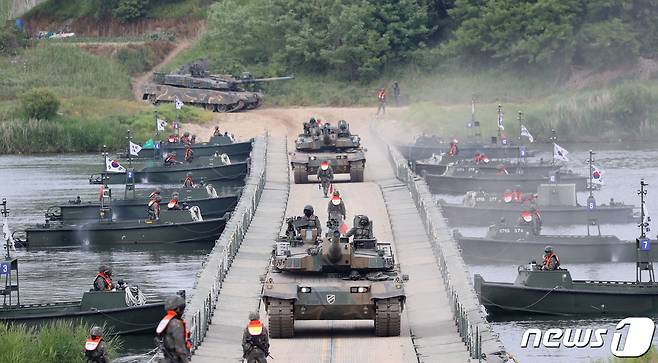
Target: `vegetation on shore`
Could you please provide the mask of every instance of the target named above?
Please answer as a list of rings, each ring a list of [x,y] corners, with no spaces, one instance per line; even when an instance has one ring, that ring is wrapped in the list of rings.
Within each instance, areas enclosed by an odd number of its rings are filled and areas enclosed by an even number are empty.
[[[45,363],[78,362],[82,363],[86,362],[84,355],[84,343],[89,333],[89,328],[83,325],[74,325],[68,322],[57,322],[48,325],[38,330],[18,325],[7,325],[0,323],[0,362],[25,363],[40,362]],[[106,338],[105,342],[109,357],[116,357],[121,345],[119,340],[115,338]]]

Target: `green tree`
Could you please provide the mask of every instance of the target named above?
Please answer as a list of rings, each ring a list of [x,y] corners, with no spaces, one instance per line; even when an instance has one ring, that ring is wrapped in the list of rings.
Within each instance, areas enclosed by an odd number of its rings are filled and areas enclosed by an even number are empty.
[[[60,105],[60,102],[52,91],[46,88],[42,88],[40,89],[35,89],[25,92],[19,96],[20,99],[21,107],[26,117],[30,119],[36,119],[41,120],[46,119],[50,119],[55,116]]]
[[[121,21],[124,22],[129,22],[142,17],[146,14],[146,7],[149,1],[147,0],[118,0],[118,4],[117,4],[112,11],[113,15]]]

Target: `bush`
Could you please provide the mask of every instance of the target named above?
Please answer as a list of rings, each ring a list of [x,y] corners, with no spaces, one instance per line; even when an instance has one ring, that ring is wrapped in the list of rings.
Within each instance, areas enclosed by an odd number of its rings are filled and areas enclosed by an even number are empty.
[[[20,32],[16,27],[12,25],[13,26],[0,26],[0,55],[15,55],[19,50],[27,45],[27,39],[24,33]]]
[[[136,19],[143,17],[145,14],[145,7],[149,0],[120,0],[116,7],[112,11],[113,15],[121,21],[124,22],[129,22]]]
[[[117,61],[124,66],[129,73],[134,75],[148,70],[153,64],[153,54],[147,47],[142,47],[137,49],[124,48],[117,50],[116,57]]]
[[[643,127],[648,127],[650,122],[649,118],[656,110],[656,104],[658,97],[644,86],[630,84],[619,86],[613,91],[611,103],[610,112],[616,123],[628,132],[640,134]]]
[[[46,119],[50,119],[55,116],[60,105],[60,102],[52,91],[46,88],[34,89],[24,93],[19,96],[22,109],[26,117],[32,119],[37,119],[41,120]]]

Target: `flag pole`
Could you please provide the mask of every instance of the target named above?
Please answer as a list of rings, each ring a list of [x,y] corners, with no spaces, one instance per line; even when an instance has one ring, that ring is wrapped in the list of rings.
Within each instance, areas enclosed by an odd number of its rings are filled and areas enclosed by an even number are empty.
[[[590,181],[589,186],[589,196],[593,198],[593,158],[594,152],[591,150],[589,150],[589,158],[588,162],[589,166],[589,177]]]
[[[127,131],[127,135],[126,139],[128,140],[128,151],[129,167],[132,168],[132,158],[131,145],[132,139],[131,130],[128,129]]]
[[[500,122],[502,115],[502,108],[501,104],[498,104],[497,111],[498,116],[497,125],[497,134],[499,142],[501,141],[501,140],[502,134],[501,136]]]

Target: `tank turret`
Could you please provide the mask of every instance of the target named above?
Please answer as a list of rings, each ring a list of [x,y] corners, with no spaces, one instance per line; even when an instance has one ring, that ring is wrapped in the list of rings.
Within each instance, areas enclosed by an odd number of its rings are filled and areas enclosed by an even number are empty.
[[[305,125],[304,132],[298,135],[295,143],[297,151],[344,151],[354,149],[359,149],[361,146],[359,136],[351,133],[349,128],[349,124],[344,120],[339,120],[337,127],[327,123],[321,126],[315,125]]]

